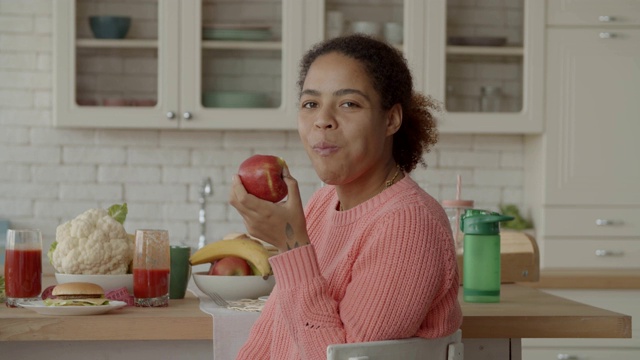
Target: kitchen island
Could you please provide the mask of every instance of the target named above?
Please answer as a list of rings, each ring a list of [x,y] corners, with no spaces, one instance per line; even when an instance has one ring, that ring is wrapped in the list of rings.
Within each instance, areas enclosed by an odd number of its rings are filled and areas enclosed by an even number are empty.
[[[43,316],[26,309],[0,308],[0,352],[8,358],[41,359],[43,355],[51,354],[51,349],[65,349],[65,359],[96,358],[98,352],[114,353],[113,359],[152,359],[186,356],[191,359],[200,358],[212,359],[213,322],[211,316],[199,310],[199,299],[191,293],[184,299],[171,301],[169,307],[152,309],[128,307],[102,315],[88,316]],[[487,304],[471,304],[462,301],[462,288],[460,294],[464,318],[462,328],[463,341],[465,345],[465,359],[483,358],[492,359],[520,359],[520,338],[631,338],[631,317],[626,315],[586,305],[551,295],[530,287],[514,284],[502,284],[501,303]],[[103,358],[111,358],[108,353]]]

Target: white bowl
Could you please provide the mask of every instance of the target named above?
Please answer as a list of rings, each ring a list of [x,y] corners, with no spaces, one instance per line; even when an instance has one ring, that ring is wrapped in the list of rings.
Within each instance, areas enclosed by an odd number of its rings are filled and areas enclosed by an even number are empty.
[[[261,276],[231,276],[209,275],[205,272],[197,272],[192,274],[195,284],[202,292],[206,293],[212,291],[217,293],[226,300],[253,299],[263,296],[269,295],[275,285],[275,280],[274,276],[269,276],[266,280]]]
[[[99,285],[103,288],[105,292],[119,288],[126,287],[129,293],[133,294],[133,274],[111,275],[94,275],[72,274],[67,274],[55,273],[56,280],[59,284],[73,282],[87,282]]]

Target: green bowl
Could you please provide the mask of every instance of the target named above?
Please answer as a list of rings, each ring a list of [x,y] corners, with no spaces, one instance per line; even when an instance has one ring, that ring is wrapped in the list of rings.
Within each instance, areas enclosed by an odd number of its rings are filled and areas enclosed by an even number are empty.
[[[268,102],[266,94],[257,92],[231,91],[206,91],[202,93],[202,103],[205,107],[228,108],[257,108],[266,107]]]
[[[125,37],[130,27],[131,21],[131,17],[119,16],[91,16],[89,19],[90,26],[95,38],[102,39],[121,39]]]

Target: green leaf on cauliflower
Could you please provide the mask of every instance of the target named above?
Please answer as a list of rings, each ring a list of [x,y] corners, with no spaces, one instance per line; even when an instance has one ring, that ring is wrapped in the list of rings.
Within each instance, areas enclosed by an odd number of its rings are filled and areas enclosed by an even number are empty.
[[[49,263],[53,265],[53,254],[58,244],[58,242],[54,240],[50,247],[47,254],[49,261]]]
[[[128,204],[124,203],[122,205],[116,204],[113,205],[108,208],[108,211],[109,215],[122,224],[125,222],[128,211],[127,205]]]

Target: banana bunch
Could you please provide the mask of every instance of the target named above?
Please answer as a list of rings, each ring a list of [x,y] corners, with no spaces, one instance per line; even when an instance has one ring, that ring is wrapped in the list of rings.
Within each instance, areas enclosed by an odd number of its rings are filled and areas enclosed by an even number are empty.
[[[232,256],[238,257],[246,260],[255,275],[266,277],[273,274],[268,258],[274,254],[273,250],[269,250],[259,241],[250,237],[245,234],[229,234],[224,239],[206,245],[198,250],[190,257],[189,261],[191,265],[195,265],[214,262],[225,257]]]

